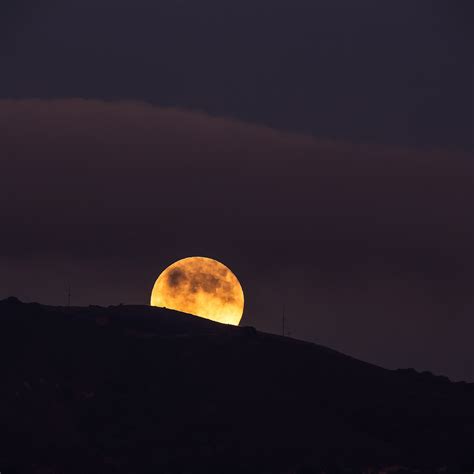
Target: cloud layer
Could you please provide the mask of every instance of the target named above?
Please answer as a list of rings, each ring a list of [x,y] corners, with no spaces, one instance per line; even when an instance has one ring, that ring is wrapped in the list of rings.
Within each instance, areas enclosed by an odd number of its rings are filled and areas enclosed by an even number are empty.
[[[246,323],[277,331],[283,295],[290,309],[294,335],[327,344],[385,365],[402,365],[416,358],[418,365],[460,376],[469,375],[469,351],[465,331],[472,330],[473,236],[473,169],[469,156],[459,153],[417,151],[316,140],[230,120],[182,110],[158,108],[141,103],[76,100],[49,101],[34,100],[0,101],[1,218],[0,253],[4,264],[0,274],[1,290],[34,299],[56,302],[62,297],[58,287],[65,278],[74,280],[78,303],[148,302],[151,280],[172,260],[191,255],[206,255],[224,261],[242,280],[247,303]]]

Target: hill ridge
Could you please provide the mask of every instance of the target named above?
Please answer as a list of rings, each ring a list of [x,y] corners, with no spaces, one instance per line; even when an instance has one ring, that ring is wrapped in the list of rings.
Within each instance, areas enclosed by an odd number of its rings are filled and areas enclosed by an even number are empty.
[[[316,344],[259,332],[253,328],[228,326],[165,309],[142,306],[60,307],[23,303],[11,298],[0,301],[0,368],[3,382],[0,388],[0,414],[5,430],[0,440],[0,467],[13,466],[21,472],[40,472],[39,468],[65,472],[163,472],[218,473],[297,472],[307,465],[313,473],[328,472],[328,466],[356,473],[368,466],[402,465],[431,472],[446,465],[455,470],[471,466],[474,441],[474,384],[452,382],[445,378],[408,369],[387,370]]]

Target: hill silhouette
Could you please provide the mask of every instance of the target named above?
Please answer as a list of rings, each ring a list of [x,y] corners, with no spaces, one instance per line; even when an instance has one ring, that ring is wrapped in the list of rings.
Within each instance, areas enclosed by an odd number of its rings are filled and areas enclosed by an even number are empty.
[[[1,366],[0,407],[1,425],[0,472],[73,473],[299,473],[368,472],[369,467],[378,472],[392,465],[392,472],[472,472],[474,465],[474,384],[452,383],[447,378],[409,370],[386,370],[317,345],[259,332],[252,328],[227,326],[169,310],[144,306],[82,307],[57,307],[22,303],[13,297],[0,302],[0,328]]]

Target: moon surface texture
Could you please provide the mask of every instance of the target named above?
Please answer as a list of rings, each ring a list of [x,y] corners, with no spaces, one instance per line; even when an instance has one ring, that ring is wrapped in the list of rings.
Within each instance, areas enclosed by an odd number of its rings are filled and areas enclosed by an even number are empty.
[[[151,294],[151,306],[164,307],[204,318],[218,322],[237,326],[242,318],[244,306],[244,296],[242,288],[237,278],[230,269],[216,260],[204,257],[189,257],[178,261],[166,268],[160,275],[156,281]]]

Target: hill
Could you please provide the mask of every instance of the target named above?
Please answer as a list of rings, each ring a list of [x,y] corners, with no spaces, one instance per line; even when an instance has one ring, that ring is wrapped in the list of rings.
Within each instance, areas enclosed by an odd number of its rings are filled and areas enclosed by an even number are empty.
[[[474,465],[474,384],[452,383],[446,378],[408,370],[389,371],[352,358],[321,346],[259,332],[252,328],[227,326],[168,310],[143,306],[83,307],[55,307],[23,303],[11,298],[0,302],[0,335],[1,359],[0,414],[1,420],[0,471],[48,473],[279,473],[362,472],[396,466],[391,472],[472,472]]]

